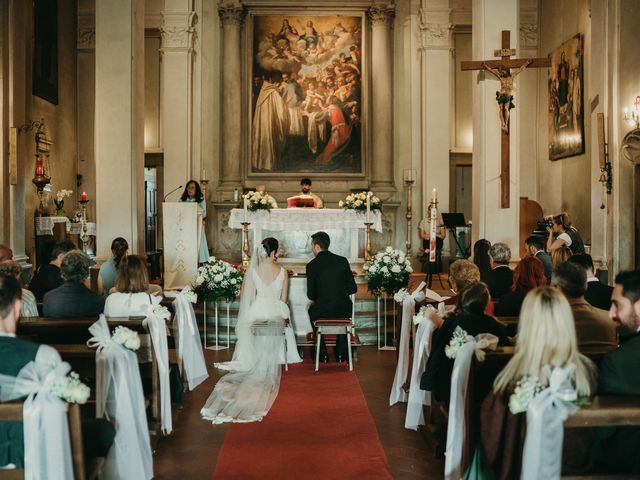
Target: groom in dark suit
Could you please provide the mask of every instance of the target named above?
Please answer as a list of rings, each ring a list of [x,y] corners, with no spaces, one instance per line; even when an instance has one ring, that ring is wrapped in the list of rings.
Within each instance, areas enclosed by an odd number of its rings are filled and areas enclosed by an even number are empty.
[[[312,248],[315,258],[306,265],[307,285],[307,296],[313,302],[309,309],[309,313],[312,323],[319,318],[351,318],[352,312],[352,302],[349,295],[356,293],[357,287],[348,260],[344,257],[334,254],[328,250],[331,241],[328,233],[320,231],[312,235],[311,240]],[[338,362],[347,360],[347,343],[346,335],[338,335],[336,342],[336,356]],[[320,356],[323,361],[327,361],[328,357],[323,337],[321,347]]]

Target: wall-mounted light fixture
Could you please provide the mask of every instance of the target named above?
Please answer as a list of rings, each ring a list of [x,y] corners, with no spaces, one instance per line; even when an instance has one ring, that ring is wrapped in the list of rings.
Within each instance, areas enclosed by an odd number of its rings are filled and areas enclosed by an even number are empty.
[[[624,111],[624,119],[634,124],[636,129],[640,129],[640,95],[637,95],[632,108],[624,108],[623,113]]]

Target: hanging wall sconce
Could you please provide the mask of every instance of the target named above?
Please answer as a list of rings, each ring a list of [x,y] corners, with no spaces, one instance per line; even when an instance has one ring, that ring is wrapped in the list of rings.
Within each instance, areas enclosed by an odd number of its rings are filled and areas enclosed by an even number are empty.
[[[625,120],[634,124],[636,129],[640,129],[640,95],[636,97],[633,107],[629,109],[625,107],[623,111]]]

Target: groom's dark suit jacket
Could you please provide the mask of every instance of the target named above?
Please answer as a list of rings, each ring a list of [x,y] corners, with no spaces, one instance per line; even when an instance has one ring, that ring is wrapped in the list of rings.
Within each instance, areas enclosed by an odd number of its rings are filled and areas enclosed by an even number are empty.
[[[329,251],[322,251],[306,266],[307,284],[307,297],[315,302],[309,309],[309,314],[312,321],[319,318],[328,317],[343,317],[350,318],[352,313],[352,303],[349,295],[357,292],[357,288],[348,260],[344,257],[334,254]]]

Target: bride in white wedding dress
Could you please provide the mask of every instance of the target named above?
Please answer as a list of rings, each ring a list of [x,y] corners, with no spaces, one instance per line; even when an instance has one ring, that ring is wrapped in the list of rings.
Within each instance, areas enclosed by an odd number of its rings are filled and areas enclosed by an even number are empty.
[[[266,415],[278,394],[281,372],[281,366],[284,362],[283,338],[279,335],[253,335],[252,328],[253,323],[281,326],[285,320],[290,318],[289,308],[286,303],[288,291],[288,278],[285,270],[277,264],[278,241],[272,237],[264,239],[255,249],[251,264],[246,273],[243,283],[236,332],[237,340],[232,361],[214,364],[218,368],[231,371],[219,380],[201,411],[202,417],[215,423],[260,421]],[[288,326],[286,330],[287,354],[287,363],[301,362],[292,328]]]

